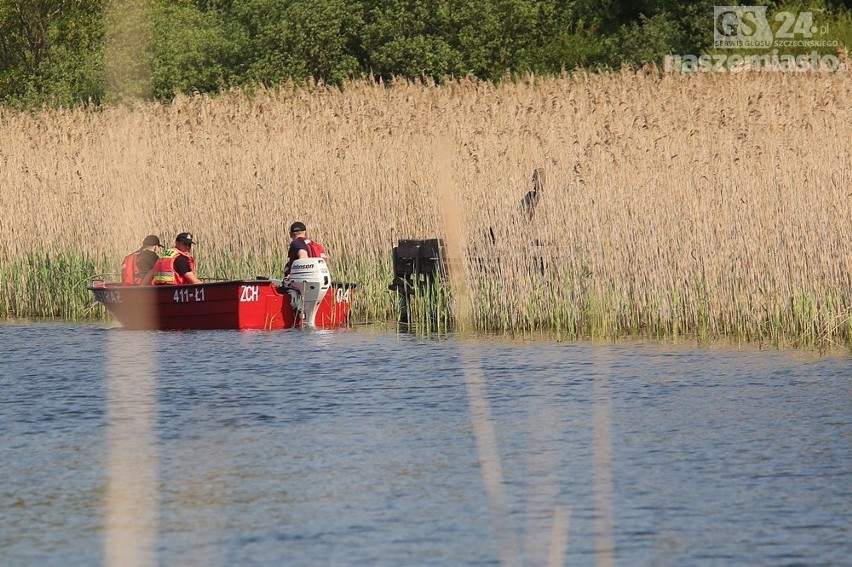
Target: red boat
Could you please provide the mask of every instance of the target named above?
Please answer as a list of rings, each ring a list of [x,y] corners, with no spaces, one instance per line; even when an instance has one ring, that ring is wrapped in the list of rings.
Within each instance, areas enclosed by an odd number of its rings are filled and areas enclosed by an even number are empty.
[[[331,283],[324,260],[316,258],[294,261],[289,278],[283,281],[264,279],[217,281],[191,285],[166,285],[138,286],[107,282],[96,282],[89,286],[95,297],[125,328],[170,330],[185,329],[276,329],[302,327],[333,328],[347,325],[355,284]]]

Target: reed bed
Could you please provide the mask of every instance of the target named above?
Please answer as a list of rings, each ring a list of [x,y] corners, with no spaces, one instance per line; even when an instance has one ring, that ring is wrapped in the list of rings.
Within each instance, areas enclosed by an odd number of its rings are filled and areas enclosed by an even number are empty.
[[[180,96],[172,102],[20,113],[0,109],[0,239],[0,316],[101,316],[76,280],[87,273],[116,272],[121,258],[152,231],[167,240],[183,229],[196,234],[200,275],[208,277],[281,276],[290,222],[301,219],[328,251],[335,279],[359,283],[355,322],[393,320],[394,304],[386,287],[392,278],[390,251],[397,239],[443,237],[452,244],[453,289],[446,290],[473,329],[510,333],[554,332],[565,337],[670,336],[729,337],[778,343],[852,342],[852,111],[852,82],[848,73],[767,73],[671,75],[628,71],[523,80],[498,84],[461,80],[444,84],[353,82],[340,89],[316,85],[224,94],[215,98]],[[544,170],[545,180],[532,219],[518,208],[535,167]]]

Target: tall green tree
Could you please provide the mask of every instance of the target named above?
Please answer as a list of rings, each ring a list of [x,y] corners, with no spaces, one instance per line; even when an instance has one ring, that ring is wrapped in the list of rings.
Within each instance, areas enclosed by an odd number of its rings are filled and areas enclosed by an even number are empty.
[[[230,12],[231,17],[243,28],[248,39],[246,54],[247,66],[244,73],[245,81],[270,85],[279,84],[289,79],[300,81],[313,78],[336,84],[360,74],[361,68],[358,56],[360,48],[358,34],[363,24],[361,3],[342,0],[235,0]]]
[[[103,64],[102,51],[104,32],[102,20],[103,0],[0,0],[0,99],[14,103],[31,105],[49,101],[64,104],[72,104],[86,100],[100,101],[104,92],[102,81]]]
[[[0,102],[26,106],[111,101],[127,96],[169,98],[177,92],[213,93],[230,87],[262,83],[269,86],[316,79],[335,84],[364,75],[444,78],[470,75],[495,81],[509,73],[555,73],[580,67],[592,69],[659,62],[667,53],[700,54],[712,46],[714,1],[679,2],[675,0],[349,0],[0,0]],[[852,44],[852,14],[840,0],[754,0],[774,11],[813,11],[832,31],[832,38]]]
[[[396,76],[414,77],[423,76],[437,77],[461,74],[465,72],[459,52],[453,45],[454,29],[451,12],[451,3],[445,0],[365,0],[364,5],[364,24],[359,33],[361,41],[361,64],[363,69],[371,74],[387,79]]]
[[[160,0],[153,14],[152,93],[159,98],[169,98],[178,92],[191,93],[196,92],[211,93],[240,84],[243,70],[246,66],[246,52],[249,41],[245,30],[219,9],[200,10],[192,1]]]

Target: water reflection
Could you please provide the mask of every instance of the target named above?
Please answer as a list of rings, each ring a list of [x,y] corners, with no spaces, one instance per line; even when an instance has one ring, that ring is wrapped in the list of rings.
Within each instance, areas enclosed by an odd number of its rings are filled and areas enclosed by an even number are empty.
[[[460,347],[461,354],[460,361],[467,392],[470,416],[477,447],[479,466],[496,528],[501,550],[501,563],[510,567],[522,564],[509,515],[509,509],[501,463],[498,450],[498,444],[488,398],[486,380],[482,370],[480,353],[475,343],[461,342]]]
[[[157,565],[158,474],[157,431],[157,376],[160,364],[157,354],[156,334],[149,332],[123,333],[111,333],[108,338],[107,379],[107,441],[108,447],[107,482],[104,531],[106,566],[140,567]]]
[[[614,523],[612,495],[613,489],[612,462],[612,438],[611,434],[612,408],[610,385],[610,350],[601,349],[596,351],[593,359],[595,366],[595,374],[592,387],[594,442],[594,478],[595,526],[595,547],[596,565],[600,567],[610,567],[614,564],[615,554],[613,536],[613,527]]]

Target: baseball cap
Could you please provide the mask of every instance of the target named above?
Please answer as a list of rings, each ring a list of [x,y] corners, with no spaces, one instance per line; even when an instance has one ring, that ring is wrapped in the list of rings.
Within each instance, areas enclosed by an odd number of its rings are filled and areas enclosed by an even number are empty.
[[[181,232],[176,237],[176,242],[181,242],[186,244],[191,245],[195,244],[192,234],[187,232]]]
[[[149,235],[144,238],[142,245],[144,246],[161,246],[160,239],[155,235]]]
[[[290,232],[297,232],[301,231],[302,232],[306,231],[306,227],[304,223],[298,221],[293,223],[290,227]]]

